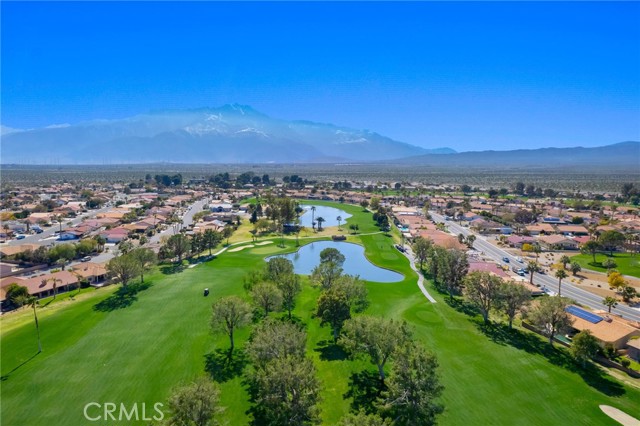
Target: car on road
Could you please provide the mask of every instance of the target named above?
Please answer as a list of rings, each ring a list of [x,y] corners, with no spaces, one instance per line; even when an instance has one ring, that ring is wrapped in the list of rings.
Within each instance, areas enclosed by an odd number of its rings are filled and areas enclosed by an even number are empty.
[[[82,262],[86,262],[91,260],[91,256],[86,256],[81,259]]]
[[[516,261],[520,263],[524,263],[523,262],[522,258],[518,256],[517,258],[516,256]]]
[[[509,258],[505,256],[505,257],[502,258],[502,259],[505,263],[509,263],[510,262]]]
[[[25,238],[26,236],[21,234],[17,234],[19,235],[16,235],[16,240],[21,240]]]

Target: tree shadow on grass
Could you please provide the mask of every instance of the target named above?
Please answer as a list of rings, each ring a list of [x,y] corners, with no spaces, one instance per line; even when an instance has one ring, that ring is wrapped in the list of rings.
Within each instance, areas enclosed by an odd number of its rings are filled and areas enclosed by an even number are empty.
[[[248,358],[245,352],[240,349],[235,349],[231,357],[228,350],[220,349],[216,349],[214,352],[205,354],[205,371],[209,373],[213,380],[219,383],[223,383],[241,375],[248,364]]]
[[[466,315],[471,317],[475,317],[480,314],[480,312],[477,307],[472,304],[461,298],[453,297],[455,298],[446,297],[445,301],[449,306],[462,313]]]
[[[332,341],[328,340],[324,340],[319,342],[314,351],[320,353],[320,359],[324,361],[341,361],[347,359],[348,355],[339,345]]]
[[[94,311],[108,312],[128,307],[137,300],[137,293],[145,290],[153,286],[147,282],[145,283],[136,283],[121,287],[112,295],[93,306]]]
[[[187,261],[189,265],[198,264],[202,263],[207,262],[216,258],[216,256],[212,254],[212,255],[199,256],[195,257],[196,256],[187,259]]]
[[[624,387],[604,371],[592,363],[588,363],[584,369],[565,349],[552,346],[535,334],[517,329],[511,329],[505,324],[485,324],[480,318],[473,321],[481,332],[497,344],[510,346],[530,353],[544,356],[550,363],[580,375],[587,384],[605,395],[615,397],[623,395],[625,391]]]
[[[38,355],[40,354],[40,352],[36,352],[36,353],[26,360],[22,362],[22,363],[15,367],[10,371],[6,374],[0,376],[0,381],[4,381],[8,380],[9,376],[20,368],[28,363],[32,360]]]
[[[165,264],[160,266],[159,268],[162,273],[166,275],[169,275],[183,272],[185,268],[184,265],[180,264],[175,264],[171,263],[173,264]]]
[[[344,394],[344,398],[352,398],[351,408],[356,412],[363,410],[369,414],[377,413],[376,402],[381,396],[382,392],[386,389],[386,385],[381,381],[379,375],[375,372],[365,370],[351,375],[349,381],[349,390]]]

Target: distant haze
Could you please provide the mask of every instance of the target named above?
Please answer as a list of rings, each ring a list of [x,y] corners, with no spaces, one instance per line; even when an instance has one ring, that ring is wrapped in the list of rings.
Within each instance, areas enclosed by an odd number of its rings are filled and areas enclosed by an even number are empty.
[[[288,121],[270,117],[247,105],[231,104],[216,108],[160,111],[114,120],[93,120],[72,125],[52,125],[39,129],[21,130],[2,127],[1,162],[7,164],[121,164],[166,162],[175,163],[329,163],[360,163],[375,162],[399,164],[415,167],[478,167],[495,166],[508,167],[531,166],[635,166],[640,164],[640,143],[628,142],[593,148],[548,148],[531,150],[489,151],[457,153],[451,148],[434,146],[427,149],[392,139],[373,130],[364,130],[308,121]]]
[[[73,125],[48,126],[44,128],[18,131],[9,128],[2,138],[2,163],[43,164],[97,164],[169,162],[196,163],[315,163],[387,160],[425,154],[443,154],[456,152],[448,148],[426,149],[390,139],[373,131],[359,130],[327,124],[307,121],[285,121],[272,118],[246,105],[232,104],[216,108],[204,108],[185,110],[161,111],[114,120],[94,120]]]

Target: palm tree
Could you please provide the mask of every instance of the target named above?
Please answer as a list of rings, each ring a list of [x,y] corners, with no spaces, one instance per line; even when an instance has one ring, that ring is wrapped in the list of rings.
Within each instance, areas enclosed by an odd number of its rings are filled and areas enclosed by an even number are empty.
[[[341,216],[337,216],[336,220],[338,221],[338,230],[340,230],[340,229],[342,218]]]
[[[526,268],[525,269],[530,275],[530,284],[533,284],[533,279],[535,271],[536,272],[540,272],[541,269],[537,262],[533,261],[529,261]]]
[[[318,231],[322,231],[322,224],[325,220],[324,218],[320,217],[317,218],[318,227]]]
[[[57,283],[61,283],[64,282],[60,279],[56,277],[50,278],[53,284],[53,299],[55,299],[57,295]]]
[[[315,222],[315,216],[316,206],[311,206],[310,211],[311,209],[312,215],[312,224],[316,223]]]
[[[106,239],[103,236],[99,235],[94,238],[97,244],[97,248],[100,253],[103,250],[106,243]]]
[[[561,287],[562,279],[567,278],[568,276],[567,272],[563,269],[560,269],[555,273],[555,277],[559,279],[558,286],[558,296],[561,296]]]
[[[567,264],[570,263],[570,259],[569,256],[565,255],[563,255],[560,259],[561,264],[562,262],[563,269],[565,269],[567,268]]]
[[[617,302],[616,298],[609,296],[608,296],[604,298],[602,302],[603,304],[604,305],[608,307],[608,312],[611,313],[611,309],[617,306],[618,303]]]

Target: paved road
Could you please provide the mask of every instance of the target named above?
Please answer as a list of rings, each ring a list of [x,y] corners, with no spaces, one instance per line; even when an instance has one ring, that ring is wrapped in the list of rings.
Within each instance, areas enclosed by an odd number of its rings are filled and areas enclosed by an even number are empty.
[[[43,228],[43,232],[39,234],[34,234],[28,235],[23,239],[19,240],[13,239],[2,245],[8,245],[10,246],[26,244],[30,244],[49,245],[58,241],[55,232],[60,230],[60,224],[53,224],[51,227]],[[91,210],[88,212],[71,219],[64,219],[63,221],[62,230],[64,230],[77,225],[84,220],[92,218],[99,214],[107,211],[111,209],[111,207],[104,207],[97,210]],[[71,224],[67,223],[71,220]]]
[[[203,210],[203,206],[209,202],[208,198],[197,201],[187,208],[186,212],[182,215],[182,222],[181,226],[175,228],[175,231],[173,225],[169,225],[166,229],[152,236],[149,240],[149,245],[153,245],[159,243],[161,238],[166,235],[166,236],[170,236],[177,232],[182,228],[187,227],[193,223],[193,218],[195,214]]]
[[[104,251],[92,257],[91,262],[100,263],[106,263],[118,253],[118,247],[114,244],[107,244]],[[182,219],[182,226],[185,227],[189,225],[193,222],[193,217],[197,212],[202,210],[203,205],[209,201],[205,199],[196,202],[187,208],[187,210]],[[150,240],[152,242],[159,242],[162,235],[173,235],[173,228],[169,226],[169,228],[153,236]],[[26,276],[38,275],[49,272],[54,269],[59,268],[58,266],[52,266],[52,267],[44,270],[40,270]],[[81,262],[80,260],[75,260],[65,265],[65,269],[67,270],[71,267]],[[93,215],[97,214],[101,211],[95,211]],[[42,237],[44,233],[36,235]],[[26,241],[27,238],[19,241]],[[67,242],[75,242],[73,241],[64,241]],[[47,241],[54,241],[53,239]],[[108,210],[108,208],[102,210]],[[49,237],[53,238],[51,235]]]
[[[577,287],[570,283],[567,278],[562,281],[561,294],[593,309],[604,309],[602,302],[602,297]],[[477,250],[483,251],[485,255],[490,257],[502,265],[504,256],[510,259],[510,264],[521,264],[516,261],[516,257],[486,241],[485,237],[476,234],[476,239],[473,246]],[[558,293],[558,279],[552,276],[540,274],[534,274],[534,283],[555,293]],[[463,227],[452,221],[445,221],[444,217],[434,212],[430,212],[433,219],[437,222],[445,222],[450,231],[456,235],[461,234],[468,235],[473,233],[467,228]],[[612,309],[612,312],[630,320],[640,321],[640,310],[621,304],[617,307]]]

